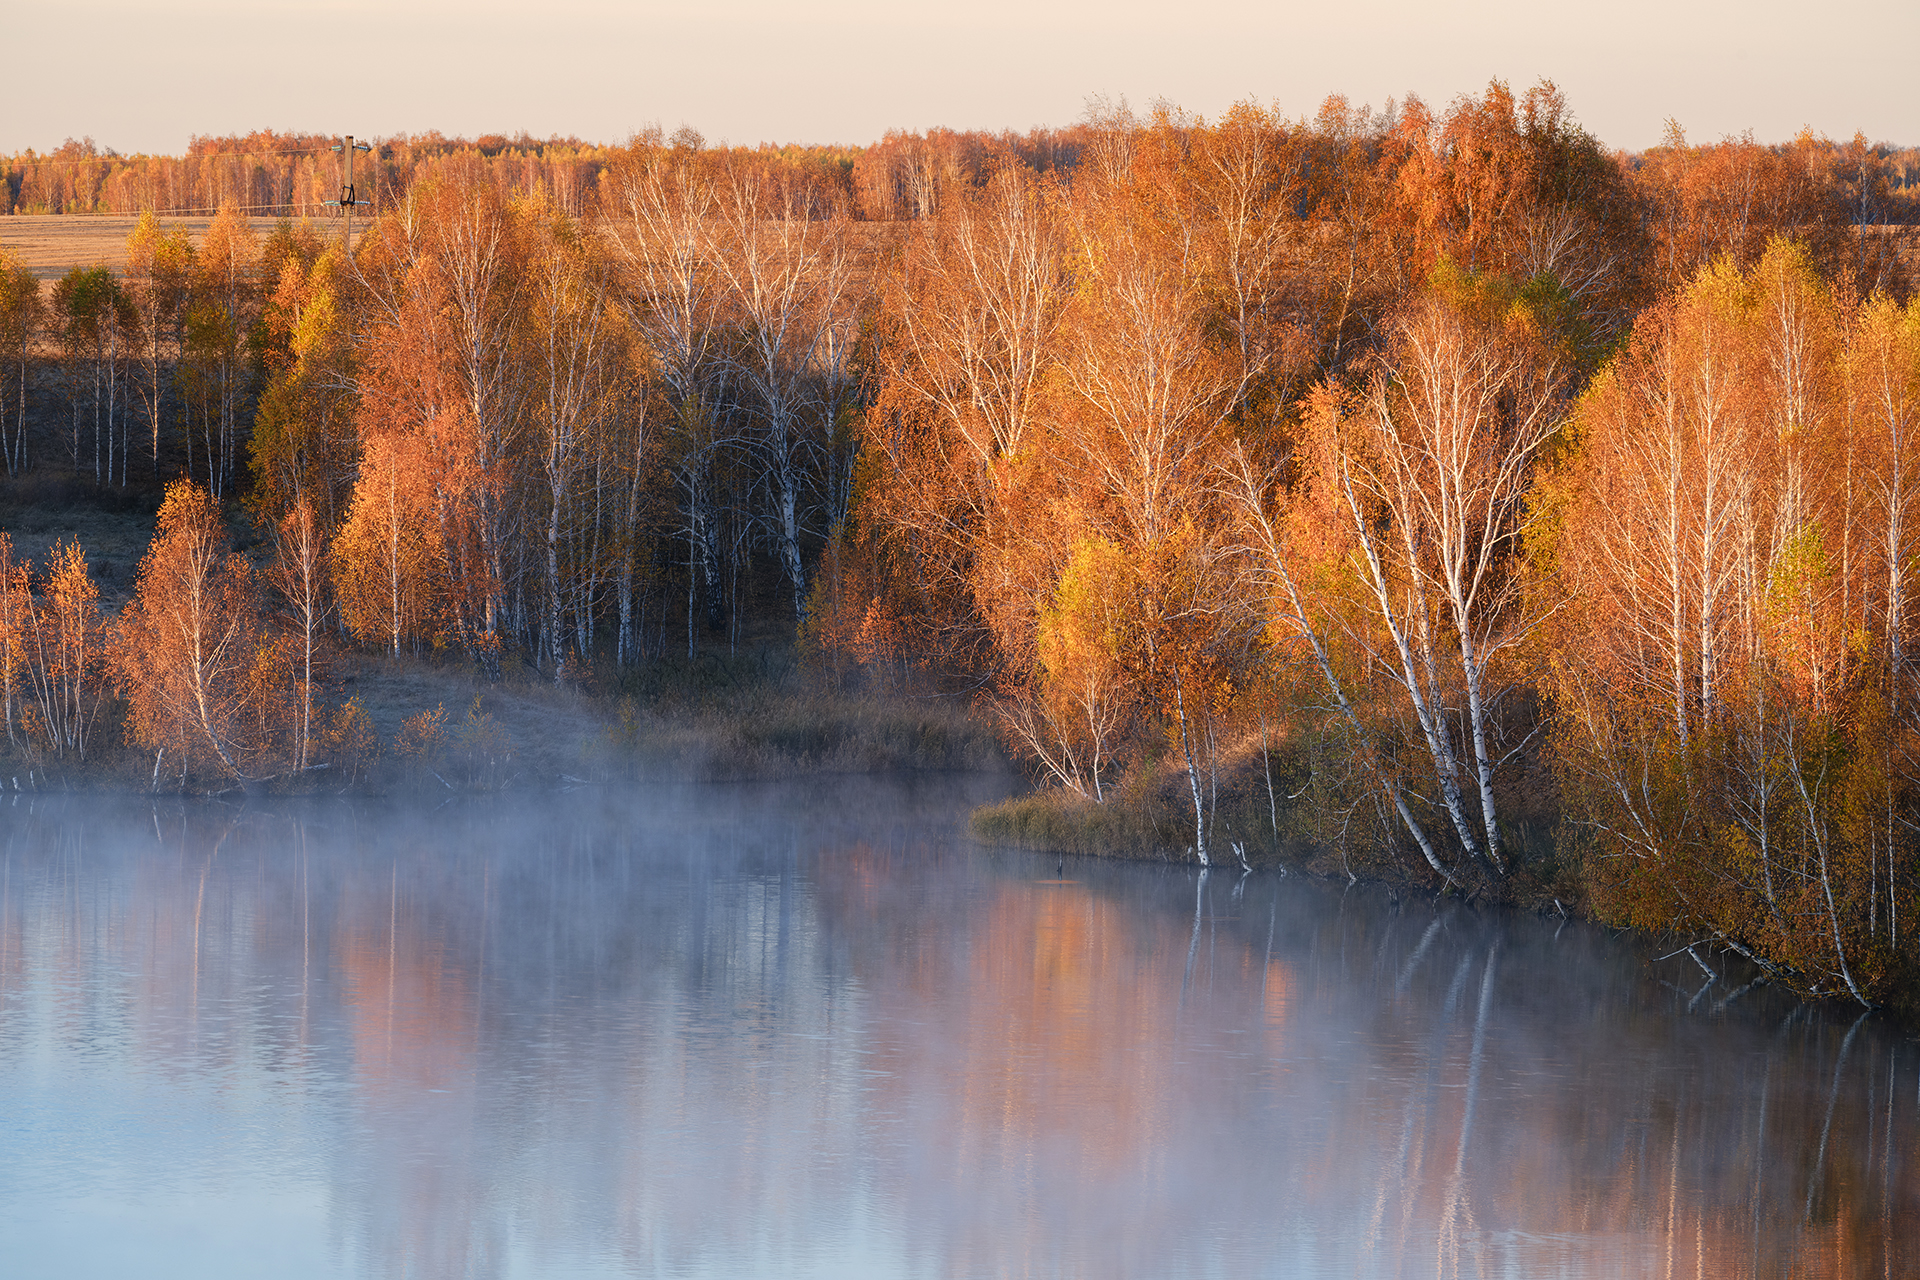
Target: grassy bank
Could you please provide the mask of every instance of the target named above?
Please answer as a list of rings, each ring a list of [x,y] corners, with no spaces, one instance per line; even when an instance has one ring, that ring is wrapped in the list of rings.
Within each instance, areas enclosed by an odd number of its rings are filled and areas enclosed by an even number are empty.
[[[333,659],[312,748],[318,769],[247,780],[195,776],[184,790],[379,794],[508,791],[643,780],[758,780],[831,772],[1007,769],[1007,761],[991,731],[956,701],[906,692],[836,689],[794,661],[790,646],[768,644],[743,653],[718,652],[659,660],[624,672],[607,665],[588,680],[559,686],[523,665],[494,682],[465,660],[344,654]],[[28,790],[180,791],[180,780],[155,768],[154,754],[126,743],[119,704],[106,701],[85,759],[55,759],[0,738],[0,788]],[[359,735],[339,732],[342,721],[358,716]]]
[[[1005,770],[1009,764],[990,726],[970,712],[964,701],[910,690],[837,687],[796,661],[790,645],[768,643],[743,653],[710,652],[692,659],[668,658],[626,673],[615,682],[603,759],[606,770],[653,776],[668,775],[710,780],[780,777],[809,772],[873,772],[899,770]]]
[[[1224,745],[1217,767],[1204,783],[1212,864],[1221,868],[1255,867],[1437,890],[1445,887],[1368,796],[1329,785],[1327,771],[1313,767],[1326,747],[1291,726],[1272,725],[1266,744],[1256,732]],[[1195,815],[1185,770],[1163,759],[1138,761],[1100,802],[1060,787],[1043,788],[978,810],[971,816],[971,832],[984,842],[1044,852],[1158,861],[1195,862]],[[1502,788],[1510,871],[1501,877],[1478,865],[1455,868],[1459,888],[1475,897],[1544,910],[1573,911],[1584,905],[1577,851],[1562,826],[1552,783],[1536,768],[1521,768]]]

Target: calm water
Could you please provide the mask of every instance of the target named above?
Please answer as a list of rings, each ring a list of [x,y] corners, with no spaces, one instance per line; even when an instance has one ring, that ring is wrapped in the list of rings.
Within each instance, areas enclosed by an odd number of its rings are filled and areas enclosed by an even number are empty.
[[[1659,963],[1596,930],[1279,877],[1073,862],[982,850],[960,840],[964,811],[998,784],[856,780],[609,796],[585,790],[530,809],[456,803],[428,816],[318,804],[275,809],[20,800],[0,814],[0,1274],[11,1276],[1643,1276],[1912,1275],[1920,1268],[1920,1172],[1914,1168],[1920,1049],[1882,1023],[1709,981],[1686,956]]]

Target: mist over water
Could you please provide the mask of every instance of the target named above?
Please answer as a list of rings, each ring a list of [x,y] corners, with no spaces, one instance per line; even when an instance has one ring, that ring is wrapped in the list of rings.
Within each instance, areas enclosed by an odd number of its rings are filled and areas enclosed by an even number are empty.
[[[965,813],[1005,783],[947,777],[574,793],[526,805],[459,801],[434,812],[318,803],[270,808],[24,797],[0,811],[0,1265],[7,1276],[1078,1276],[1903,1275],[1920,1266],[1920,1184],[1909,1165],[1920,1104],[1920,1050],[1897,1028],[1708,977],[1685,955],[1657,963],[1601,930],[1284,877],[1052,859],[978,848],[963,839]]]

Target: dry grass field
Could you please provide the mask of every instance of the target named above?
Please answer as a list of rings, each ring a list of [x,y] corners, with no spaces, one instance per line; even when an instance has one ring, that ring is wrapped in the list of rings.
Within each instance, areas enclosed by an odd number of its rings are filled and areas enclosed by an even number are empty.
[[[28,268],[43,282],[56,280],[72,267],[105,264],[118,275],[124,272],[126,242],[139,221],[134,215],[21,215],[0,218],[0,247],[18,254]],[[163,218],[164,225],[184,227],[197,244],[213,220],[209,217]],[[264,238],[280,219],[257,217],[248,219],[257,235]],[[315,224],[337,236],[340,230],[337,221]],[[367,223],[357,219],[355,229],[356,240]]]

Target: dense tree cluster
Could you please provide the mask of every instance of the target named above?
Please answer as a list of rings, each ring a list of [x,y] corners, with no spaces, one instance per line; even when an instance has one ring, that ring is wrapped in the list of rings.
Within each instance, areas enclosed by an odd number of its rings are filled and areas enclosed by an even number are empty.
[[[351,253],[314,225],[284,225],[261,244],[230,210],[196,246],[151,218],[134,235],[126,278],[76,269],[44,300],[19,271],[0,271],[0,360],[19,376],[7,465],[26,468],[26,367],[44,350],[63,362],[67,462],[106,485],[140,466],[178,471],[132,603],[103,635],[77,549],[33,580],[0,559],[8,729],[54,755],[81,751],[103,680],[116,672],[134,738],[184,776],[294,770],[361,731],[315,699],[328,646],[460,652],[496,676],[510,655],[561,681],[599,661],[627,665],[738,627],[742,578],[770,582],[812,654],[879,679],[915,666],[981,698],[1040,772],[1098,805],[1129,789],[1177,782],[1203,864],[1248,840],[1224,800],[1257,760],[1272,813],[1276,770],[1334,837],[1440,883],[1585,893],[1611,915],[1732,946],[1804,988],[1879,999],[1912,961],[1920,755],[1911,565],[1920,369],[1909,178],[1896,151],[1854,143],[1667,145],[1635,158],[1607,154],[1547,84],[1516,97],[1497,82],[1480,98],[1370,112],[1336,99],[1302,122],[1247,104],[1214,121],[1100,105],[1075,129],[1023,136],[896,135],[858,153],[706,147],[688,131],[585,154],[570,145],[426,148],[392,172],[377,217]],[[1515,824],[1553,778],[1582,856],[1577,874],[1525,850]],[[272,536],[270,557],[229,554],[219,504],[237,497]]]
[[[1251,836],[1221,795],[1281,753],[1288,791],[1304,790],[1325,834],[1449,883],[1501,884],[1520,874],[1591,896],[1607,914],[1733,947],[1805,988],[1876,999],[1912,959],[1914,775],[1906,523],[1911,399],[1920,389],[1920,314],[1909,301],[1911,232],[1892,215],[1894,184],[1862,148],[1671,145],[1631,166],[1603,154],[1544,86],[1515,101],[1499,87],[1436,116],[1413,107],[1384,122],[1331,104],[1312,125],[1289,127],[1246,108],[1208,126],[1173,115],[1094,122],[1070,176],[1009,162],[983,179],[951,186],[906,236],[879,323],[861,499],[818,576],[837,647],[870,663],[934,653],[978,671],[1012,737],[1053,781],[1098,803],[1144,778],[1179,778],[1202,862]],[[1580,863],[1515,853],[1517,819],[1554,790]]]

